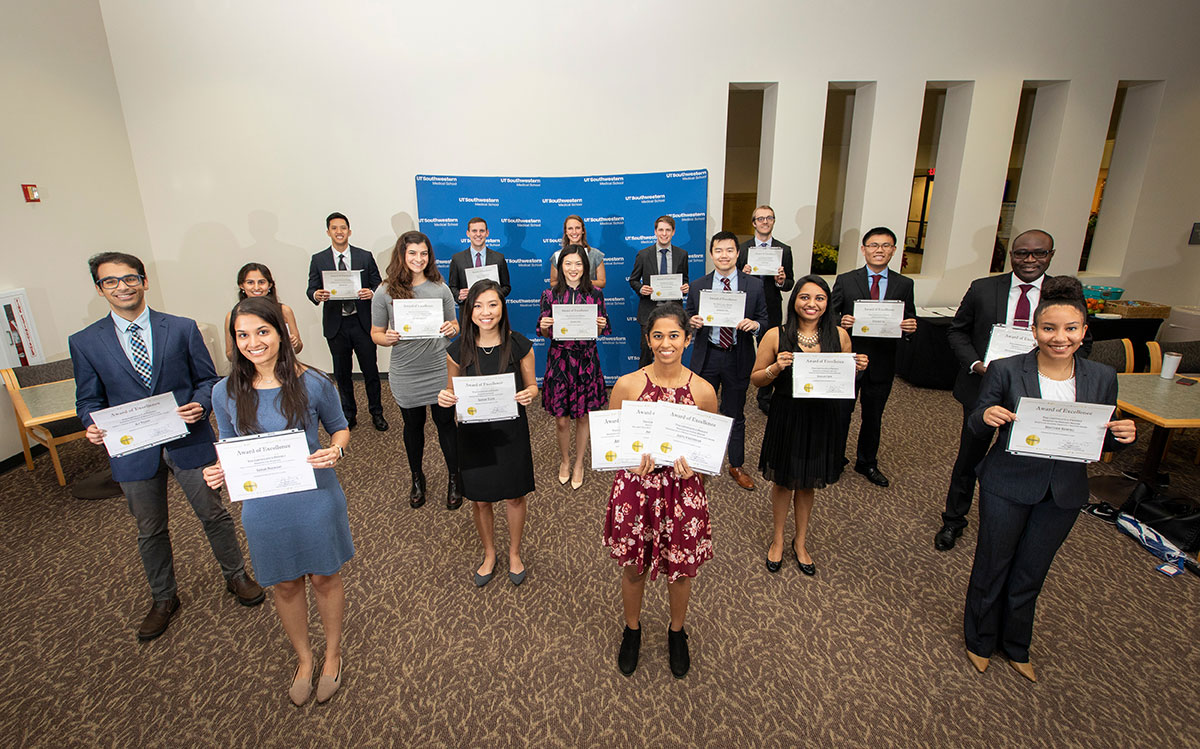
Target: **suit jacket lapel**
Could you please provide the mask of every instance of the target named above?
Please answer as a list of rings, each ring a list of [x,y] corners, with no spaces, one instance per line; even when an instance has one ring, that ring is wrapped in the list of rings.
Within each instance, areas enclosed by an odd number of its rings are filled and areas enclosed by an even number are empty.
[[[1076,402],[1098,402],[1099,393],[1095,392],[1095,383],[1089,373],[1086,365],[1080,366],[1081,357],[1076,353],[1075,362],[1075,366]]]
[[[1035,350],[1024,356],[1023,365],[1022,381],[1026,397],[1041,398],[1040,385],[1038,378],[1037,351]]]
[[[153,348],[152,355],[152,377],[150,387],[151,393],[155,391],[161,376],[164,353],[168,343],[169,327],[164,316],[151,310],[150,315],[150,320],[154,338],[152,344]]]
[[[855,269],[853,277],[858,286],[858,294],[857,299],[870,299],[870,293],[869,272],[865,266]]]
[[[116,331],[115,325],[110,316],[106,316],[106,320],[99,327],[99,331],[102,347],[112,358],[119,369],[123,370],[138,386],[144,387],[144,383],[133,367],[131,362],[126,354]]]
[[[1003,279],[996,284],[995,297],[995,303],[996,305],[994,319],[1001,324],[1008,324],[1007,309],[1008,299],[1013,277],[1012,272],[996,278]]]

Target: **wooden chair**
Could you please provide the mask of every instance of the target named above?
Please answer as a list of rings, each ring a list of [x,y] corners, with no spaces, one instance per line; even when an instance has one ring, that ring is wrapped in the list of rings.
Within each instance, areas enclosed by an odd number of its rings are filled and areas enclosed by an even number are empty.
[[[2,376],[13,405],[23,447],[26,466],[29,471],[35,470],[30,447],[30,437],[47,448],[51,457],[59,485],[64,487],[66,483],[57,449],[58,445],[85,437],[85,429],[75,413],[74,402],[73,367],[69,358],[50,363],[3,369]]]
[[[1131,373],[1135,370],[1133,344],[1131,339],[1126,338],[1118,340],[1106,340],[1094,342],[1088,358],[1093,361],[1109,364],[1120,373]],[[1112,452],[1104,452],[1101,457],[1102,462],[1111,462],[1113,458]],[[1113,419],[1121,418],[1119,409],[1114,412]]]

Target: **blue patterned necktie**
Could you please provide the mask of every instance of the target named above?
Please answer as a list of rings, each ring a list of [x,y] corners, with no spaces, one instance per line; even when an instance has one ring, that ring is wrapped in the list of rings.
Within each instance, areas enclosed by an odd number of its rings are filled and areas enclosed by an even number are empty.
[[[145,386],[149,388],[151,384],[152,374],[152,368],[148,351],[140,334],[141,328],[135,323],[131,323],[126,330],[130,333],[130,345],[133,366]]]
[[[660,268],[660,274],[664,275],[668,274],[668,265],[667,254],[668,250],[664,249],[659,251],[661,253]]]

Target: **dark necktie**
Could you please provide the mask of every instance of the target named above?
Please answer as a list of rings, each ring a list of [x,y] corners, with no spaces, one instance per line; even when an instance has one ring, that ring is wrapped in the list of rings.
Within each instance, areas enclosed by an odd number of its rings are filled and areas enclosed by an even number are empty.
[[[880,300],[880,291],[879,286],[881,274],[871,274],[871,279],[872,279],[870,291],[870,296],[872,300]]]
[[[130,345],[133,367],[146,387],[150,388],[152,377],[152,368],[148,351],[140,334],[141,327],[135,323],[131,323],[127,329],[130,334]]]
[[[348,316],[354,314],[356,310],[355,302],[351,301],[342,301],[342,316]],[[347,270],[344,253],[338,257],[338,270],[343,271]]]
[[[481,253],[477,252],[476,251],[475,256],[474,268],[478,268],[482,266]]]
[[[721,327],[719,330],[719,344],[722,349],[729,349],[733,346],[734,340],[733,328],[727,327]],[[724,285],[724,291],[728,292],[732,291],[729,278],[721,278]]]
[[[1020,284],[1021,294],[1018,299],[1015,310],[1013,324],[1017,327],[1030,327],[1031,316],[1030,311],[1030,302],[1028,297],[1028,293],[1030,289],[1034,288],[1032,284]]]
[[[660,270],[660,274],[664,275],[668,274],[668,261],[667,257],[668,249],[659,250],[661,256],[659,270]]]

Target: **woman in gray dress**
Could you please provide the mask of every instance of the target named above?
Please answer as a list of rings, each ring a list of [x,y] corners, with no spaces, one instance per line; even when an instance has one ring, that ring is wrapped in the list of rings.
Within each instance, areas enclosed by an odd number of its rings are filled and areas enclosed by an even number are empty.
[[[392,252],[385,279],[373,296],[371,337],[377,345],[391,347],[389,381],[392,393],[401,410],[404,424],[403,437],[411,474],[410,506],[417,509],[425,503],[426,478],[422,468],[427,406],[431,410],[448,473],[446,500],[447,509],[457,509],[462,503],[454,409],[438,406],[437,394],[445,385],[447,376],[446,341],[459,333],[453,296],[436,267],[432,244],[426,234],[411,230],[399,237]],[[392,301],[398,299],[428,299],[441,301],[443,321],[440,328],[441,338],[412,338],[396,328]]]

